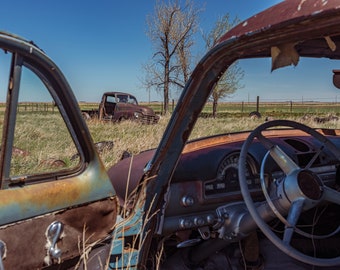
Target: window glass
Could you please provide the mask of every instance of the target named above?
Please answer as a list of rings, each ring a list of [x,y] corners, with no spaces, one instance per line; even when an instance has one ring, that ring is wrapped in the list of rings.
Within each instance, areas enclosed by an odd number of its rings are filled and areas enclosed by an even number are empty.
[[[73,141],[62,117],[58,109],[54,104],[53,100],[46,87],[36,75],[27,68],[23,67],[19,95],[19,99],[14,137],[13,151],[11,163],[10,176],[15,177],[25,175],[35,175],[43,173],[57,172],[76,167],[79,162],[79,156]]]
[[[116,103],[116,101],[114,96],[107,96],[106,99],[107,102],[110,103]]]
[[[127,103],[128,99],[127,100],[127,95],[117,95],[118,101],[120,103]]]
[[[10,63],[11,61],[10,56],[5,54],[1,51],[0,52],[0,138],[2,138],[3,121],[4,117],[5,110],[6,104],[6,94],[8,85],[9,69]]]
[[[137,101],[135,97],[133,96],[129,96],[129,98],[128,103],[137,105]]]

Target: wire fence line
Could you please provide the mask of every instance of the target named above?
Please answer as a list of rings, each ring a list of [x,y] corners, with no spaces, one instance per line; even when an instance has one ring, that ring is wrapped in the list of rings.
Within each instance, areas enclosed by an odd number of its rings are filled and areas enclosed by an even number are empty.
[[[19,103],[18,110],[19,111],[44,112],[53,112],[58,111],[58,109],[55,105],[54,103],[50,102],[22,102],[24,103]]]
[[[340,102],[334,102],[302,101],[271,101],[271,102],[259,100],[255,102],[219,102],[217,108],[217,114],[233,113],[237,113],[246,114],[256,111],[256,112],[275,113],[289,113],[302,114],[311,113],[315,114],[330,113],[340,113]],[[161,114],[163,113],[163,103],[159,102],[153,102],[151,103],[145,103],[143,104],[153,108],[157,112]],[[212,102],[207,102],[202,112],[203,114],[208,115],[212,113],[212,109],[213,105]],[[176,102],[174,100],[170,105],[170,112],[172,112],[176,106]]]
[[[338,102],[337,100],[324,102],[312,100],[314,101],[271,101],[258,99],[257,101],[247,101],[237,102],[233,101],[229,102],[225,101],[218,103],[217,112],[218,114],[233,113],[241,113],[246,114],[255,111],[266,113],[275,112],[304,114],[305,113],[314,113],[318,114],[327,113],[340,114],[340,97]],[[58,112],[57,106],[52,102],[19,102],[18,107],[18,111],[29,112]],[[151,107],[156,113],[163,114],[163,102],[142,102],[139,104]],[[78,106],[82,109],[98,109],[100,103],[94,102],[80,102]],[[212,113],[212,102],[207,102],[202,112],[202,113],[207,114]],[[174,109],[177,103],[175,100],[171,100],[169,108],[170,114]],[[4,111],[6,104],[4,103],[0,103],[0,111]]]
[[[50,102],[19,102],[18,104],[17,111],[24,112],[24,111],[29,112],[58,112],[58,108],[56,107],[54,103]],[[2,102],[0,102],[0,112],[4,112],[6,108],[6,103]]]

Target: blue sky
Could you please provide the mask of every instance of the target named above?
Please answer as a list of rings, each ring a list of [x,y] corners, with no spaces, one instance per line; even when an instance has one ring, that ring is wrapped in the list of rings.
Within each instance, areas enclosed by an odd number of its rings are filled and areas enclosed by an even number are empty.
[[[80,0],[35,0],[31,1],[23,0],[3,1],[0,11],[0,29],[17,34],[35,42],[41,48],[54,60],[64,73],[75,93],[78,100],[99,102],[102,92],[107,91],[124,91],[134,93],[139,100],[148,101],[148,94],[146,90],[141,88],[142,64],[147,62],[152,54],[152,45],[146,34],[146,16],[153,12],[155,0],[127,0],[123,1],[105,0],[94,1]],[[200,28],[206,32],[210,30],[217,18],[229,13],[232,17],[236,16],[242,20],[280,1],[276,0],[196,0],[196,6],[204,7],[200,19]],[[196,50],[203,53],[205,48],[201,38],[198,34],[196,42]],[[162,100],[161,96],[157,94],[152,94],[151,100]],[[234,99],[241,98],[250,94],[240,92],[240,96],[235,94]]]

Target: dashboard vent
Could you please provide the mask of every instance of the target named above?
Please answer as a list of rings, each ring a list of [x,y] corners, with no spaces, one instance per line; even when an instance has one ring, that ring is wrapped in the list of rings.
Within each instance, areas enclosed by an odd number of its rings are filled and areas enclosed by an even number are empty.
[[[305,143],[299,140],[293,139],[285,139],[284,141],[295,149],[299,151],[300,152],[308,152],[310,151],[310,147]]]

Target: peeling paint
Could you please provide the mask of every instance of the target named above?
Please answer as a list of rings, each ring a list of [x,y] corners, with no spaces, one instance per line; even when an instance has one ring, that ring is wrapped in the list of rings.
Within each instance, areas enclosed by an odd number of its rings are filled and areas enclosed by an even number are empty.
[[[330,49],[334,52],[336,50],[336,46],[335,42],[330,38],[332,37],[326,36],[325,39]]]
[[[302,6],[304,3],[305,2],[308,0],[301,0],[301,1],[298,7],[298,11],[300,11]]]
[[[309,18],[314,20],[318,16],[321,14],[330,15],[337,11],[340,7],[338,1],[320,0],[300,0],[298,1],[284,1],[254,16],[247,19],[240,24],[229,31],[219,40],[219,43],[235,37],[237,38],[250,36],[260,32],[270,31],[270,29],[275,29],[289,20],[294,20],[297,24],[291,27],[297,27],[295,31],[299,31],[298,28],[300,24],[298,22]],[[301,31],[303,31],[303,27],[301,27]]]
[[[314,16],[323,12],[323,10],[318,10],[314,12],[310,15]]]

